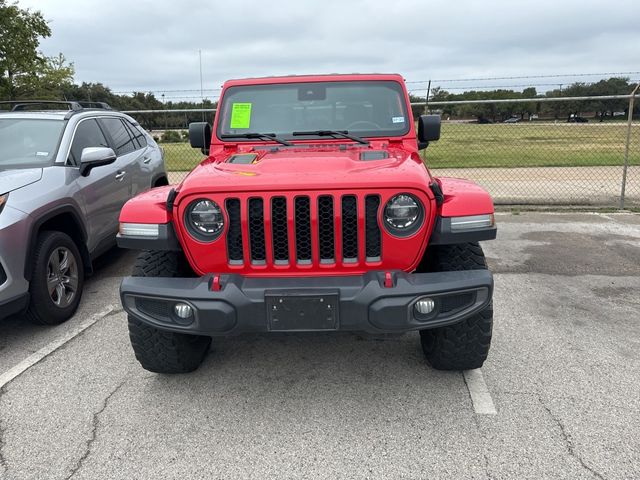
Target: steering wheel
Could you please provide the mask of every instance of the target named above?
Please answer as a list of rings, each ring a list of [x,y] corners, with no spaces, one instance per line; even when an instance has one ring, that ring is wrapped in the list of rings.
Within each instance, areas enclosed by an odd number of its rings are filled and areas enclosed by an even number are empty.
[[[371,126],[375,127],[373,128],[381,131],[382,127],[375,122],[369,121],[359,120],[361,121],[356,121],[346,126],[346,130],[349,131],[353,128],[358,125]]]

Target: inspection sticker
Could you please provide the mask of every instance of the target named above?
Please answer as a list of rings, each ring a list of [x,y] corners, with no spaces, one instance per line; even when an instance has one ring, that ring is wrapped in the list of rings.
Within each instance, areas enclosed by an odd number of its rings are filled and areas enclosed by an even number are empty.
[[[250,128],[251,113],[252,105],[251,103],[233,103],[230,124],[230,129],[246,129]]]
[[[49,154],[49,152],[43,152],[39,151],[34,155],[39,156],[48,156]]]
[[[405,122],[405,118],[403,117],[392,117],[392,123],[403,123]]]

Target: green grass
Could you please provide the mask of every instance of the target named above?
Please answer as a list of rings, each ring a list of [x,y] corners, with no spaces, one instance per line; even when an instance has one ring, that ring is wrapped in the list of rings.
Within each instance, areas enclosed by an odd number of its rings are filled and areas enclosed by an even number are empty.
[[[623,165],[624,148],[626,137],[626,124],[601,124],[533,123],[525,122],[516,124],[494,124],[484,125],[443,123],[441,140],[431,144],[424,153],[427,165],[433,168],[485,167],[595,166]],[[631,145],[629,159],[631,165],[640,165],[640,145],[638,141],[640,134],[640,125],[633,125],[632,135],[635,140]]]
[[[558,124],[521,122],[517,124],[491,124],[487,125],[444,123],[440,140],[431,144],[424,153],[428,167],[435,168],[572,166],[614,166],[623,164],[626,133],[626,124],[620,123]],[[189,171],[204,158],[199,150],[190,148],[188,143],[160,144],[164,149],[168,171]],[[629,161],[631,165],[640,165],[640,124],[633,125]]]

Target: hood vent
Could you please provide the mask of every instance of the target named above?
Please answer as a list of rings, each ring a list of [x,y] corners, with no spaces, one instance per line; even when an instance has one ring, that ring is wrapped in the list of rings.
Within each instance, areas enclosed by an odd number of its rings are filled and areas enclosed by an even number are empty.
[[[227,163],[238,164],[252,164],[257,159],[258,155],[254,153],[247,154],[237,154],[233,155],[227,159]]]
[[[363,151],[360,155],[360,160],[364,161],[377,160],[387,159],[389,157],[387,152],[385,151]]]

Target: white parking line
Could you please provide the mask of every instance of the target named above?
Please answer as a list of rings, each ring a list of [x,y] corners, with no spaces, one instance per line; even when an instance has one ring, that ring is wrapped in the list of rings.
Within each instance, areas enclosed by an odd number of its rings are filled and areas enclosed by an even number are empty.
[[[494,404],[483,377],[482,371],[478,368],[473,370],[467,370],[463,371],[464,379],[471,397],[471,398],[476,414],[491,415],[496,415],[497,412]]]
[[[99,320],[115,310],[115,306],[111,305],[100,312],[92,316],[84,322],[71,329],[59,338],[51,342],[22,361],[4,373],[0,374],[0,389],[27,370],[42,360],[62,346],[75,337],[94,324]]]

